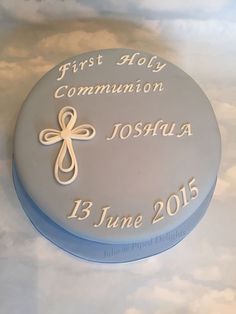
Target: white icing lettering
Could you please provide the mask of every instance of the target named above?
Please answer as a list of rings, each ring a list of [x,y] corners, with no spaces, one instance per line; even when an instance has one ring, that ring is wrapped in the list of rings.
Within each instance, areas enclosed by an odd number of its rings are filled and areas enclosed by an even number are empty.
[[[67,64],[63,64],[61,67],[60,65],[59,72],[61,72],[61,74],[57,79],[58,81],[62,79],[63,79],[64,76],[66,72],[69,68],[71,64],[72,63],[65,63]]]
[[[136,123],[134,128],[137,133],[134,133],[133,137],[135,138],[140,136],[142,133],[142,122],[137,122],[139,123]]]
[[[141,54],[137,52],[135,53],[130,57],[130,55],[125,55],[120,58],[120,62],[115,63],[118,65],[122,65],[126,63],[128,63],[128,65],[132,65],[134,64],[133,62],[136,55],[140,55]]]
[[[160,92],[164,90],[163,83],[161,82],[157,82],[159,83],[155,82],[154,85],[153,90],[154,92],[159,91]]]
[[[195,180],[195,178],[193,178],[188,182],[188,186],[191,193],[191,199],[193,199],[197,198],[197,197],[199,193],[198,187],[195,185],[194,186]]]
[[[129,54],[123,55],[116,64],[120,66],[125,65],[132,65],[136,64],[139,66],[145,66],[153,72],[158,72],[162,70],[166,65],[167,64],[156,60],[157,58],[157,56],[153,56],[149,57],[140,56],[140,54],[141,53],[137,52],[131,55]]]
[[[167,64],[161,64],[161,62],[157,62],[157,64],[156,64],[154,69],[151,71],[156,72],[158,72],[162,70],[166,65]]]
[[[182,209],[189,205],[189,203],[193,200],[198,196],[199,192],[198,188],[195,183],[195,178],[191,178],[186,185],[181,185],[177,192],[175,193],[170,194],[165,201],[161,200],[154,202],[153,209],[154,207],[155,214],[151,221],[153,225],[154,224],[165,218],[169,216],[170,217],[177,215],[177,214],[181,208]]]
[[[144,92],[145,93],[146,93],[150,92],[151,88],[152,87],[150,83],[146,83],[143,88]]]
[[[59,69],[59,76],[57,79],[58,81],[62,80],[65,76],[66,72],[69,70],[73,73],[75,73],[79,71],[79,70],[83,71],[86,67],[92,67],[98,65],[98,66],[102,64],[102,55],[98,54],[97,56],[93,57],[80,61],[74,60],[71,64],[70,62],[65,64],[61,65]]]
[[[132,126],[130,124],[126,124],[128,125],[125,125],[121,128],[120,133],[120,138],[123,139],[127,139],[130,135],[132,131]]]
[[[75,73],[79,70],[78,69],[75,59],[72,64],[72,69],[73,73]]]
[[[134,83],[112,84],[98,84],[94,86],[93,85],[87,86],[72,86],[64,85],[57,88],[54,94],[54,98],[68,97],[90,95],[95,95],[106,94],[113,93],[111,94],[128,93],[137,93],[142,92],[146,93],[153,92],[161,92],[164,90],[163,83],[161,82],[143,83],[142,84],[140,80],[136,80],[136,82]],[[72,91],[70,91],[68,96],[68,88],[73,90],[76,89],[75,93],[73,92],[73,96],[71,96]],[[67,89],[62,93],[58,94],[63,88]]]
[[[98,222],[94,223],[93,226],[97,228],[105,224],[106,228],[119,228],[121,229],[134,227],[132,228],[139,228],[142,224],[142,215],[139,215],[135,217],[129,216],[114,216],[116,217],[111,216],[107,216],[110,209],[110,207],[105,207],[101,210],[102,212],[99,218]]]
[[[110,93],[110,84],[105,84],[107,85],[96,85],[94,88],[94,94],[96,94],[100,93],[100,94],[104,93],[105,90],[105,93]]]
[[[153,207],[155,213],[151,219],[151,224],[155,224],[161,221],[161,220],[169,218],[178,214],[179,211],[189,205],[189,203],[197,197],[199,193],[195,178],[191,178],[185,185],[181,185],[176,193],[171,193],[164,201],[160,199],[154,202]],[[101,208],[97,221],[91,225],[96,228],[100,227],[104,227],[108,229],[119,229],[138,228],[142,226],[143,221],[143,217],[140,213],[135,216],[129,215],[120,216],[118,215],[110,215],[111,206],[107,206]],[[90,216],[93,205],[93,202],[89,201],[83,201],[79,199],[75,201],[75,205],[71,212],[67,217],[69,219],[76,219],[80,221],[86,220]]]
[[[112,140],[116,135],[119,127],[121,126],[121,123],[117,123],[119,124],[115,124],[114,127],[111,137],[107,137],[106,139],[108,140]]]
[[[135,218],[134,223],[134,228],[139,228],[142,224],[142,219],[143,219],[142,215],[139,215]]]
[[[107,223],[106,227],[109,228],[114,228],[118,227],[119,223],[119,217],[117,216],[115,217],[108,217],[107,219]]]
[[[176,136],[178,137],[181,137],[185,135],[186,134],[189,136],[193,135],[192,134],[191,124],[187,123],[185,124],[183,124],[180,129],[180,133]]]
[[[175,123],[170,124],[170,125],[166,123],[164,123],[161,127],[160,125],[160,130],[162,130],[162,135],[165,136],[171,136],[175,135],[173,133],[173,131],[176,125]]]
[[[166,208],[168,215],[171,216],[175,215],[178,211],[180,207],[180,201],[178,195],[174,194],[172,194],[172,196],[171,194],[167,200],[167,203]],[[175,206],[172,206],[173,205]]]
[[[153,66],[152,62],[156,59],[157,59],[157,56],[152,56],[149,61],[147,65],[147,68],[152,68]]]
[[[82,203],[82,200],[76,200],[75,203],[75,205],[73,209],[71,214],[67,216],[68,219],[75,218],[76,218],[81,221],[87,219],[90,215],[91,210],[93,203],[89,201],[83,201]],[[81,207],[80,213],[81,211],[81,215],[80,216],[78,212],[79,210]]]
[[[146,58],[144,57],[142,57],[138,59],[137,64],[141,66],[142,65],[146,62]]]
[[[72,87],[68,90],[67,96],[70,98],[73,97],[76,92],[76,88]]]
[[[99,54],[97,58],[98,65],[100,65],[104,62],[102,60],[103,56]]]
[[[156,136],[157,134],[157,130],[159,123],[163,122],[162,120],[158,120],[155,124],[149,123],[144,126],[143,131],[143,136],[146,136],[150,134],[150,132],[152,136]]]
[[[117,87],[117,84],[113,84],[112,87],[112,93],[121,93],[122,91],[122,84],[119,84]]]
[[[81,203],[81,200],[77,200],[76,202],[75,200],[75,205],[70,215],[67,216],[68,219],[75,218],[77,218],[77,214],[79,207]]]
[[[91,208],[93,204],[92,202],[88,201],[84,201],[82,204],[82,206],[86,206],[85,207],[81,209],[81,213],[83,214],[82,216],[78,216],[77,220],[78,219],[79,220],[83,220],[88,218],[90,214]]]
[[[102,213],[100,218],[98,222],[93,224],[94,227],[99,227],[104,222],[107,212],[110,208],[111,207],[106,207],[102,208]]]
[[[155,202],[153,207],[154,207],[155,214],[156,213],[152,220],[152,224],[154,224],[163,219],[164,217],[163,213],[162,212],[164,205],[163,201],[157,201],[156,204]]]
[[[122,217],[120,221],[121,221],[121,226],[120,228],[122,229],[126,227],[128,228],[132,227],[133,223],[132,221],[132,217],[130,216],[126,216],[128,217]]]
[[[115,138],[119,138],[123,140],[124,140],[130,137],[136,138],[140,136],[157,136],[158,134],[158,129],[159,131],[159,135],[165,137],[170,136],[174,136],[178,138],[179,138],[179,128],[182,130],[182,127],[179,127],[175,123],[165,123],[160,119],[155,122],[149,123],[144,124],[144,123],[140,121],[133,125],[129,124],[127,124],[117,123],[113,125],[113,129],[112,134],[110,137],[106,137],[107,140],[112,140]],[[193,133],[185,132],[184,136],[189,136]],[[191,128],[191,126],[188,127]]]
[[[93,87],[89,86],[82,86],[84,87],[79,87],[77,90],[77,95],[82,95],[80,94],[85,95],[87,95],[85,94],[90,95],[92,94]]]
[[[183,187],[180,187],[181,197],[182,195],[182,202],[183,200],[182,205],[182,207],[184,207],[188,205],[189,203],[189,201],[187,199],[187,195],[185,186],[181,186]]]
[[[134,88],[134,84],[124,84],[123,87],[124,88],[123,92],[126,93],[128,91],[129,92],[133,92],[134,90],[133,86]]]
[[[63,94],[59,94],[59,91],[60,93],[62,89],[68,89],[68,85],[63,85],[65,86],[61,86],[58,88],[57,89],[54,94],[54,97],[57,99],[65,96],[64,92]]]
[[[80,69],[83,70],[85,65],[88,61],[89,60],[85,60],[83,62],[82,60],[79,64]],[[94,59],[92,58],[89,59],[90,62],[90,59]],[[91,64],[94,65],[94,64],[95,63]],[[90,65],[89,64],[89,66],[90,66]]]
[[[141,86],[141,82],[140,84],[141,80],[137,80],[136,83],[136,87],[135,85],[136,91],[137,93],[142,91]]]

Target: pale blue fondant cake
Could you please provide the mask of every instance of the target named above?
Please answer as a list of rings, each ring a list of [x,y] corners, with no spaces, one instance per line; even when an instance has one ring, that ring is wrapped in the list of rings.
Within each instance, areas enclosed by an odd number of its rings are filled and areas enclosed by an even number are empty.
[[[85,259],[101,262],[125,262],[139,259],[159,253],[173,246],[180,241],[194,228],[205,212],[213,194],[220,160],[220,136],[216,120],[208,99],[196,83],[184,72],[172,64],[156,56],[143,52],[126,49],[108,49],[85,53],[62,62],[43,77],[33,89],[27,98],[19,114],[15,131],[13,173],[16,191],[24,210],[34,225],[44,236],[63,249]]]

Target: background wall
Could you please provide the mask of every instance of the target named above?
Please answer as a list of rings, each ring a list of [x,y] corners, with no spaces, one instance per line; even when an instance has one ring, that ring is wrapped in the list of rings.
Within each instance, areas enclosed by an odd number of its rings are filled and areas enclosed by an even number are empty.
[[[236,54],[236,5],[234,0],[184,0],[180,1],[168,0],[105,0],[101,1],[91,0],[0,0],[0,222],[0,314],[28,313],[59,314],[63,313],[100,314],[171,314],[175,313],[202,314],[234,314],[236,310],[236,216],[235,204],[236,198],[236,100],[235,58]],[[182,242],[167,252],[140,262],[123,265],[101,265],[80,260],[65,253],[40,236],[31,224],[21,208],[14,191],[11,176],[11,162],[13,133],[17,114],[28,92],[42,75],[61,60],[84,51],[111,47],[130,47],[152,52],[176,64],[194,78],[209,97],[220,125],[223,147],[221,168],[216,192],[205,217],[193,232]]]

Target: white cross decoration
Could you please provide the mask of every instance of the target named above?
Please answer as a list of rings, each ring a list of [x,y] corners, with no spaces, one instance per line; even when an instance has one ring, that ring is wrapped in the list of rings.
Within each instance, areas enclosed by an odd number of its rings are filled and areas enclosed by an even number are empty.
[[[56,179],[59,183],[63,185],[67,185],[73,182],[76,178],[78,174],[78,167],[77,162],[72,143],[72,139],[81,140],[89,140],[95,137],[96,131],[94,127],[89,124],[85,124],[78,126],[74,128],[77,118],[77,112],[73,107],[67,106],[60,110],[58,117],[58,121],[62,130],[52,129],[45,129],[40,132],[39,136],[39,140],[42,144],[47,145],[51,145],[58,142],[63,141],[55,162],[54,169],[54,175]],[[67,180],[60,179],[60,173],[72,173],[70,178]],[[63,166],[64,161],[67,154],[69,155],[70,159],[70,165],[66,167]]]

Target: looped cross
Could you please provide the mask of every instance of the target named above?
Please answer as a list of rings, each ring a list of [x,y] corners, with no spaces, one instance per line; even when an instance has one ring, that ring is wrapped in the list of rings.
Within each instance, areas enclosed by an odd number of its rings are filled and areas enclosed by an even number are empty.
[[[54,175],[56,179],[60,184],[65,185],[72,183],[76,179],[78,172],[78,167],[77,162],[72,143],[72,139],[81,140],[89,140],[95,137],[96,131],[94,127],[89,124],[85,124],[78,126],[74,128],[77,118],[77,112],[73,107],[67,106],[60,110],[58,116],[58,120],[61,130],[53,129],[45,129],[40,132],[39,136],[39,140],[42,144],[46,145],[50,145],[58,142],[63,141],[55,162],[54,169]],[[66,180],[60,179],[60,173],[67,173],[72,172],[70,179]],[[68,155],[70,160],[69,166],[64,166],[65,160],[66,155]]]

